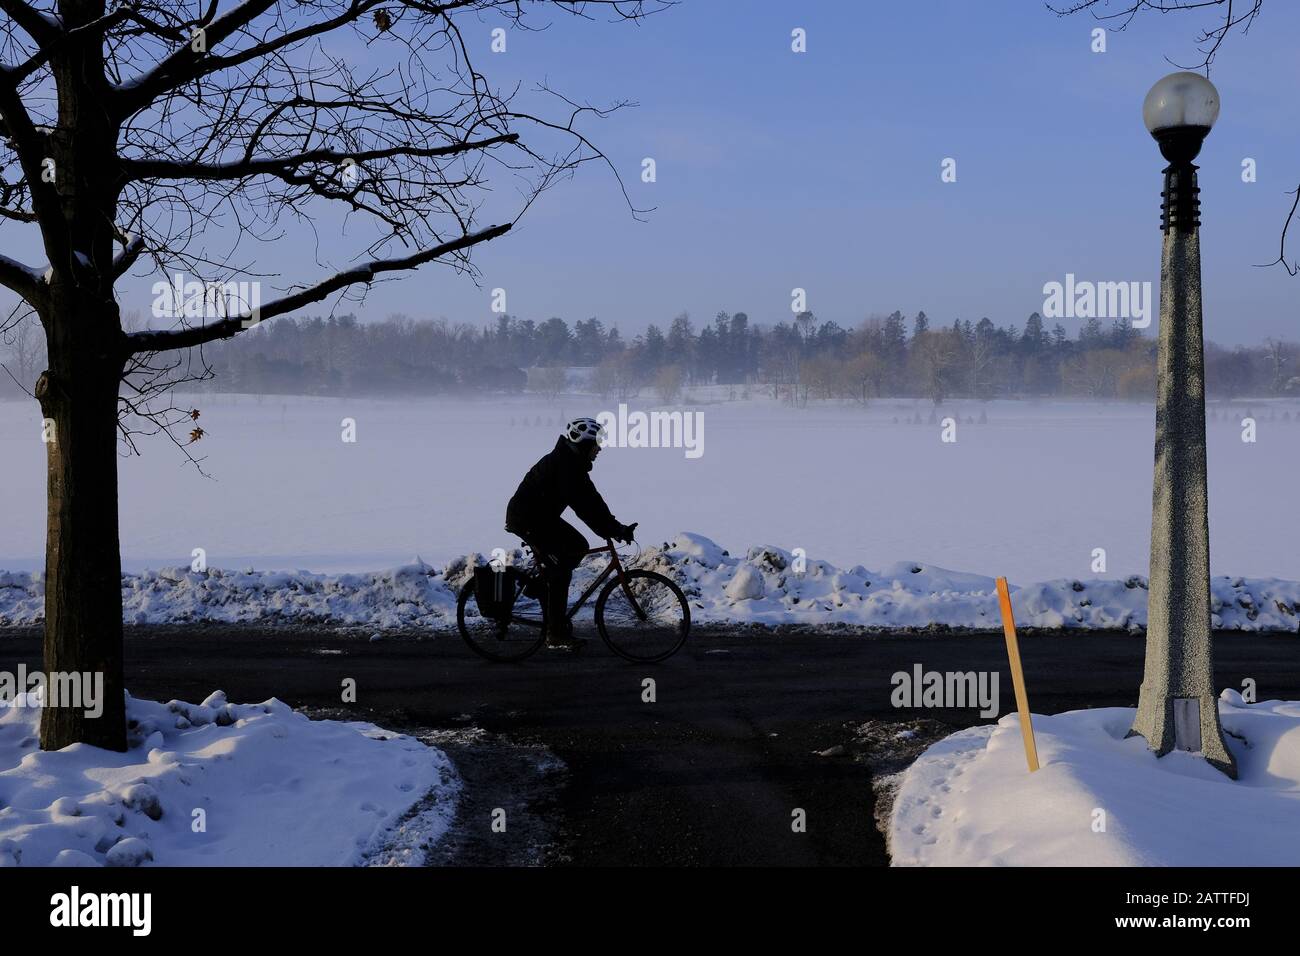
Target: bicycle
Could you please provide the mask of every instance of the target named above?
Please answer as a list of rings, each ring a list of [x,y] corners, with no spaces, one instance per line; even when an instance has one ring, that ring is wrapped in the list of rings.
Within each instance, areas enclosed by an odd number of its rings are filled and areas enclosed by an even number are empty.
[[[609,553],[610,561],[566,613],[570,621],[611,574],[596,601],[593,615],[603,642],[618,656],[637,663],[654,663],[667,659],[684,645],[690,630],[690,608],[680,588],[663,574],[643,569],[625,569],[613,541],[607,537],[605,545],[587,550],[586,556]],[[519,662],[536,652],[545,643],[547,626],[545,565],[527,539],[523,544],[533,559],[530,567],[499,574],[508,591],[497,599],[497,615],[479,613],[478,577],[473,575],[462,588],[457,600],[457,624],[464,641],[479,655],[495,662]]]

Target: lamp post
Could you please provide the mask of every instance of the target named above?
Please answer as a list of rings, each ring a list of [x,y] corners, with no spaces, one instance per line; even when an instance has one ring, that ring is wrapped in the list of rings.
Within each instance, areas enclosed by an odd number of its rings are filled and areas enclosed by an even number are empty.
[[[1128,736],[1141,735],[1158,757],[1176,749],[1200,752],[1209,763],[1235,779],[1237,766],[1223,739],[1214,690],[1210,606],[1208,520],[1198,186],[1194,161],[1219,112],[1218,92],[1208,79],[1188,71],[1165,76],[1152,87],[1143,104],[1143,119],[1169,165],[1164,169],[1161,281],[1153,510],[1145,667],[1136,718]]]

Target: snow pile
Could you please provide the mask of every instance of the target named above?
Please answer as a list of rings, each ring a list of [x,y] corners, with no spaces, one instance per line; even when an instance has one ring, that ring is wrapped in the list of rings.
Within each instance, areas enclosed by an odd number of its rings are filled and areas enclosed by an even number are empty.
[[[456,592],[449,587],[446,578],[421,562],[370,573],[328,575],[299,571],[235,571],[212,568],[198,573],[185,566],[122,575],[124,619],[127,624],[155,624],[198,621],[229,623],[326,622],[338,625],[360,625],[382,628],[454,626]],[[41,574],[0,573],[0,624],[33,624],[43,620],[43,583]],[[464,558],[447,569],[466,566]],[[469,560],[483,562],[477,555]]]
[[[684,532],[662,547],[646,550],[639,564],[672,576],[689,596],[694,621],[821,625],[837,623],[880,630],[951,629],[999,629],[1001,622],[994,578],[948,570],[919,562],[903,561],[874,572],[859,565],[847,570],[773,546],[751,547],[743,558],[732,555],[704,536]],[[1018,627],[1029,628],[1146,629],[1148,579],[1133,575],[1124,580],[1061,579],[1012,588],[1012,603]],[[1213,624],[1217,629],[1297,632],[1300,582],[1218,577],[1211,579]]]
[[[237,705],[217,691],[199,705],[175,701],[165,704],[128,698],[129,750],[120,754],[79,743],[52,753],[38,749],[39,696],[25,694],[0,708],[0,866],[133,866],[149,862],[165,866],[323,866],[356,864],[386,847],[395,829],[409,829],[406,811],[429,795],[421,815],[426,846],[442,836],[453,814],[459,783],[444,752],[368,724],[310,720],[274,698],[261,704]],[[401,862],[423,862],[419,844]]]
[[[1156,759],[1141,737],[1125,738],[1136,714],[1133,708],[1101,708],[1033,718],[1041,769],[1028,773],[1017,715],[1010,714],[994,725],[969,728],[932,745],[908,770],[896,799],[890,830],[890,852],[896,865],[974,865],[1221,866],[1227,860],[1237,865],[1293,866],[1300,861],[1300,830],[1293,825],[1300,808],[1300,702],[1268,701],[1249,705],[1230,688],[1219,699],[1219,713],[1229,747],[1238,762],[1239,780],[1233,781],[1196,755],[1177,751]]]
[[[671,541],[645,549],[634,565],[661,571],[677,581],[691,601],[693,619],[701,622],[815,626],[838,625],[877,630],[995,630],[1001,627],[994,578],[905,560],[874,572],[858,565],[846,570],[776,546],[752,546],[743,557],[734,556],[703,535],[683,532]],[[437,630],[454,628],[456,595],[474,567],[486,563],[486,556],[473,554],[454,560],[440,571],[422,562],[374,573],[329,575],[305,572],[203,571],[175,567],[122,576],[126,623],[153,624],[195,621],[276,623],[291,622]],[[1148,579],[1137,575],[1122,579],[1059,579],[1011,588],[1017,624],[1022,628],[1143,630],[1146,625]],[[1211,580],[1213,627],[1228,630],[1297,632],[1300,583],[1275,579],[1216,576]],[[0,572],[0,624],[35,624],[43,618],[41,575]],[[586,587],[604,565],[605,556],[595,556],[574,574],[575,593]],[[516,550],[506,558],[512,564],[524,563],[524,552]]]

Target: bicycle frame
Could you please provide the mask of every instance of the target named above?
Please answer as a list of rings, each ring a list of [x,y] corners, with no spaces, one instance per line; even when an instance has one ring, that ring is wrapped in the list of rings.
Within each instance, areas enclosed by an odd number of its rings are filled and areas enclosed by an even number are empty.
[[[612,540],[607,538],[605,545],[590,549],[585,553],[584,557],[607,552],[611,559],[567,612],[566,617],[571,620],[599,588],[611,573],[616,574],[638,618],[644,620],[648,617],[628,586],[618,554]],[[516,618],[524,623],[533,623],[528,619]],[[538,560],[537,556],[534,552],[534,560]]]

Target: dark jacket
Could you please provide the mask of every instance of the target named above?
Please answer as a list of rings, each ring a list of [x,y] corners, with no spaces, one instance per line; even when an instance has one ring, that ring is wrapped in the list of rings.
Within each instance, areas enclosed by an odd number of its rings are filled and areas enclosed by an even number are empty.
[[[564,437],[559,437],[553,450],[539,460],[526,474],[507,505],[506,528],[514,533],[532,531],[558,518],[568,507],[600,537],[613,537],[620,527],[591,480],[592,463],[575,451]]]

